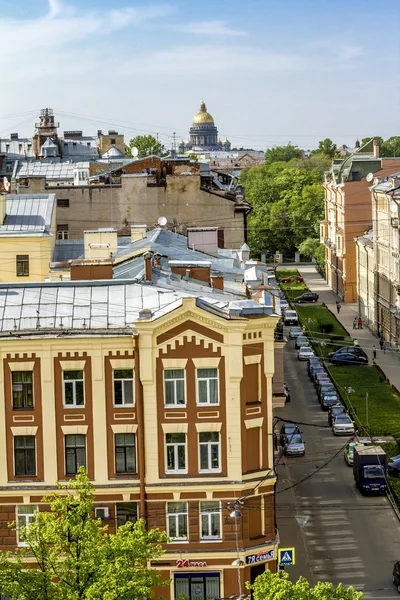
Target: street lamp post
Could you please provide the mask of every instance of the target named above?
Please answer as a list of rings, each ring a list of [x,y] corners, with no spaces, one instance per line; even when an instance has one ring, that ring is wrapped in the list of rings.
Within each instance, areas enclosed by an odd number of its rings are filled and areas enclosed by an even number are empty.
[[[237,557],[232,563],[232,565],[237,567],[238,588],[239,592],[239,598],[243,597],[242,596],[242,590],[241,575],[240,568],[244,565],[243,561],[240,557],[239,548],[238,521],[242,514],[239,509],[240,507],[238,503],[234,503],[234,510],[230,513],[230,517],[235,518],[235,535],[236,543]]]

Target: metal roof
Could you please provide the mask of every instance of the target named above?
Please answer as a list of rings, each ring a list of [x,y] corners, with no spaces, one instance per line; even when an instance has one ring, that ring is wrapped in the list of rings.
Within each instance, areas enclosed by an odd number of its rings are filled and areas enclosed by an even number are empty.
[[[35,161],[19,161],[16,168],[15,179],[30,177],[45,177],[46,179],[61,180],[69,180],[73,181],[74,177],[74,171],[79,168],[84,169],[84,168],[89,169],[89,162],[87,161],[75,163],[70,161],[58,161],[46,159],[47,160]]]
[[[10,194],[5,197],[6,203],[6,216],[3,223],[0,227],[0,236],[36,234],[49,234],[50,230],[55,201],[55,194],[36,194],[28,195]]]

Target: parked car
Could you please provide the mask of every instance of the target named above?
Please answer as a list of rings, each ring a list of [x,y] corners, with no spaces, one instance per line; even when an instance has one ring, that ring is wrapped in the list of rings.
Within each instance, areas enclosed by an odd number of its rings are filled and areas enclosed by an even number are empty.
[[[333,434],[336,435],[351,435],[355,433],[355,428],[354,423],[351,419],[347,414],[343,414],[333,418],[332,426]]]
[[[337,354],[335,353],[330,359],[333,365],[344,365],[348,364],[359,365],[368,365],[368,359],[362,356],[357,356],[352,353],[346,352],[342,352]]]
[[[360,346],[343,346],[335,351],[327,354],[327,358],[330,359],[334,356],[340,354],[345,353],[349,353],[353,354],[357,356],[362,356],[367,357],[366,353],[364,352]]]
[[[309,345],[309,341],[307,337],[308,336],[300,335],[298,336],[297,337],[295,343],[295,348],[298,349],[302,346]]]
[[[314,364],[310,365],[309,374],[310,379],[314,382],[315,375],[318,373],[326,373],[326,371],[323,365],[321,364],[317,364],[313,365]]]
[[[308,358],[308,363],[307,367],[308,375],[310,375],[310,370],[312,366],[318,366],[316,365],[322,366],[321,360],[319,357],[315,356]]]
[[[297,326],[293,327],[291,327],[289,331],[289,337],[290,339],[294,339],[303,334],[302,329],[301,327]]]
[[[314,356],[314,353],[312,349],[308,346],[303,346],[299,348],[298,353],[298,360],[299,360],[303,361],[308,360],[309,357]]]
[[[347,412],[346,407],[338,403],[335,404],[330,406],[328,410],[328,424],[332,426],[333,417],[335,417],[339,415],[340,414],[347,414]]]
[[[301,276],[296,276],[295,279],[298,282],[304,282],[304,278]]]
[[[319,295],[313,292],[305,292],[299,296],[295,297],[294,301],[298,303],[314,302],[318,302]]]
[[[314,383],[317,391],[318,392],[321,386],[324,385],[331,384],[333,383],[331,379],[329,378],[328,374],[321,374],[321,376],[317,377],[317,378]]]
[[[294,423],[284,423],[281,428],[280,431],[280,443],[283,447],[285,437],[289,437],[292,435],[300,434],[299,426]]]
[[[320,397],[319,399],[321,404],[321,409],[327,411],[331,408],[331,407],[336,406],[339,401],[338,395],[334,394],[333,394],[328,391],[329,392],[324,392]]]
[[[285,455],[292,455],[301,456],[305,454],[305,445],[303,440],[300,434],[294,434],[294,435],[286,437],[283,447],[283,451]]]
[[[345,462],[347,462],[348,466],[352,466],[354,461],[354,449],[357,445],[359,447],[364,445],[357,442],[350,442],[346,447],[344,451],[344,458]]]
[[[290,277],[285,277],[280,280],[280,283],[290,283],[292,278],[289,276]]]
[[[387,469],[388,475],[395,477],[399,477],[400,473],[400,458],[394,459],[396,460],[390,459],[390,460],[387,466]]]
[[[313,381],[315,385],[319,379],[329,378],[328,374],[324,367],[322,366],[319,368],[316,367],[313,372]]]
[[[329,383],[331,384],[325,384],[320,387],[317,391],[318,400],[321,404],[322,402],[322,396],[323,394],[328,395],[336,395],[336,389],[333,383]]]
[[[398,592],[400,593],[400,561],[398,561],[394,564],[392,578],[393,583],[396,587]]]
[[[286,311],[289,307],[289,305],[287,301],[283,299],[280,299],[280,304],[281,314],[283,317]]]
[[[284,383],[283,386],[285,398],[285,402],[290,402],[291,400],[290,390],[286,383]]]
[[[287,325],[298,325],[298,318],[297,314],[295,310],[287,310],[285,311],[284,320],[284,324]]]

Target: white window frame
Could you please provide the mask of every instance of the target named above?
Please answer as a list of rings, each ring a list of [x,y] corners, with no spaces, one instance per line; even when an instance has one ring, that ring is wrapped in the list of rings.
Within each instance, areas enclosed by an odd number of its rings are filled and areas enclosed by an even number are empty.
[[[199,461],[199,472],[202,473],[221,472],[221,437],[220,432],[199,432],[198,435]],[[200,438],[202,434],[208,434],[211,433],[218,433],[218,441],[201,442]],[[201,448],[202,446],[207,448],[207,456],[208,466],[205,470],[201,468]],[[212,447],[217,445],[218,451],[218,468],[212,468]]]
[[[16,505],[16,525],[17,543],[18,547],[26,547],[28,544],[24,541],[20,539],[20,533],[19,533],[21,525],[26,527],[28,531],[30,523],[34,521],[36,517],[36,513],[38,512],[38,505],[32,504],[27,505]],[[34,513],[26,513],[22,512],[29,506],[34,508]],[[20,523],[20,518],[25,518],[25,523]],[[21,511],[18,510],[21,509]]]
[[[221,512],[221,503],[218,501],[200,501],[200,506],[199,510],[200,518],[200,540],[222,540]],[[219,535],[203,535],[203,518],[205,515],[207,521],[208,531],[212,531],[212,515],[214,515],[217,514],[219,523]],[[214,504],[216,505],[215,509],[204,509],[204,505],[209,504]]]
[[[219,371],[218,367],[204,367],[196,369],[196,378],[197,400],[197,406],[218,406],[220,403],[219,377]],[[217,381],[217,402],[210,402],[210,382],[215,380]],[[201,402],[200,400],[200,381],[207,381],[207,402]],[[205,369],[210,370],[216,370],[216,377],[199,377],[199,372]]]
[[[189,540],[189,531],[188,508],[188,502],[167,502],[167,534],[171,541],[178,541],[180,542]],[[182,536],[172,537],[170,533],[170,520],[174,520],[175,522],[176,531],[179,533],[179,517],[185,515],[186,525],[186,535]],[[185,506],[185,510],[178,512],[169,512],[171,504],[180,504]]]
[[[187,451],[187,434],[179,432],[179,435],[184,435],[185,439],[184,443],[180,442],[167,442],[167,435],[175,435],[178,433],[165,434],[165,470],[167,475],[172,473],[179,474],[183,474],[187,473],[187,466],[188,462]],[[174,464],[176,468],[179,465],[179,459],[178,455],[179,451],[178,448],[184,445],[185,463],[185,467],[182,469],[177,468],[172,469],[168,469],[168,447],[174,447]]]
[[[115,408],[122,408],[127,406],[130,407],[135,406],[135,374],[134,369],[115,368],[113,371],[113,403]],[[121,388],[122,386],[122,404],[115,404],[115,381],[121,381],[122,383]],[[132,380],[132,402],[125,402],[125,387],[123,382]],[[132,370],[132,378],[123,378],[115,377],[115,371],[124,371],[126,370]]]
[[[187,395],[186,384],[186,370],[183,368],[167,368],[163,370],[164,390],[164,408],[186,407],[186,399]],[[171,404],[167,404],[166,399],[167,399],[166,386],[166,382],[173,382],[174,392],[174,402]],[[177,386],[176,382],[183,380],[184,390],[184,403],[177,403]],[[183,372],[183,377],[181,378],[166,379],[165,376],[166,372],[176,371],[179,370]]]
[[[85,376],[84,369],[65,369],[62,371],[63,389],[63,404],[64,408],[84,408],[86,403],[85,402]],[[82,382],[83,388],[83,404],[76,404],[76,382]],[[66,389],[65,387],[66,383],[72,384],[73,394],[73,400],[74,400],[72,404],[66,404]],[[71,371],[82,371],[82,379],[70,379],[66,380],[64,377],[65,373]]]

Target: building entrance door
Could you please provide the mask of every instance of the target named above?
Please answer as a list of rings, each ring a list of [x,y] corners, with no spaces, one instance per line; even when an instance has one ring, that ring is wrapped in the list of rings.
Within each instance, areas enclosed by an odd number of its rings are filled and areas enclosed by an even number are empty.
[[[184,593],[190,600],[212,600],[220,598],[220,577],[219,573],[180,573],[174,575],[175,598]]]

